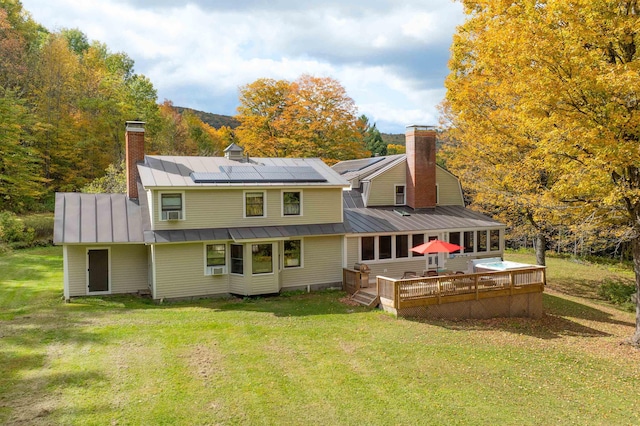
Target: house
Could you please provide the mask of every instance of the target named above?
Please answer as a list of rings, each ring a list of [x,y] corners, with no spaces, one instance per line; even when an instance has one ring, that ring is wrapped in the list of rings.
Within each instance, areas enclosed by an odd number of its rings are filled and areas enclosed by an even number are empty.
[[[486,216],[465,208],[462,190],[458,179],[436,163],[436,128],[425,126],[408,126],[406,134],[406,154],[385,156],[339,162],[332,168],[350,183],[350,189],[344,192],[344,214],[348,229],[344,239],[344,252],[343,267],[350,267],[356,263],[366,263],[370,268],[372,276],[383,275],[391,277],[402,276],[406,270],[421,273],[426,269],[445,269],[472,273],[473,267],[471,260],[481,258],[502,257],[504,248],[504,225]],[[465,247],[459,252],[450,254],[442,253],[422,255],[411,252],[410,248],[434,239],[444,240]]]
[[[144,154],[144,122],[126,122],[126,143],[127,194],[56,193],[54,243],[64,246],[64,298],[90,295],[147,292],[156,300],[233,294],[242,295],[270,294],[293,289],[317,289],[341,286],[343,268],[360,261],[369,264],[374,274],[399,275],[406,269],[421,270],[428,266],[469,270],[471,258],[502,256],[505,225],[465,208],[458,179],[435,164],[435,130],[411,125],[407,132],[407,154],[341,162],[330,168],[318,159],[268,158],[250,158],[235,143],[226,148],[224,157],[157,156]],[[435,237],[464,245],[464,250],[448,259],[443,255],[419,256],[410,252],[410,247]]]

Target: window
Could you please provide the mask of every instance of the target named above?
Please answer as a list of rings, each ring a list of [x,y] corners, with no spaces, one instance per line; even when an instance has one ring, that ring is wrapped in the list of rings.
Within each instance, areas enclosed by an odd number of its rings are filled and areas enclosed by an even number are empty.
[[[396,258],[404,258],[408,257],[408,235],[396,235]]]
[[[406,204],[405,193],[405,185],[395,185],[395,205],[404,205]]]
[[[490,230],[490,250],[492,251],[496,251],[500,250],[500,231],[498,230]]]
[[[361,260],[375,260],[375,255],[374,244],[375,238],[373,237],[361,237]]]
[[[412,240],[411,247],[415,247],[424,243],[424,234],[413,234],[412,236]],[[416,253],[417,252],[412,252],[412,256],[415,257],[420,257],[424,256],[424,254]]]
[[[226,244],[205,244],[204,248],[205,250],[205,266],[204,275],[221,275],[227,273],[226,262]]]
[[[487,233],[486,229],[481,231],[477,231],[477,251],[480,252],[487,251]]]
[[[243,274],[243,245],[237,245],[233,244],[230,246],[231,264],[231,272],[235,274]]]
[[[184,218],[182,212],[183,210],[182,193],[160,193],[161,215],[161,220],[165,221],[168,220],[180,220]]]
[[[289,268],[298,267],[302,266],[301,257],[302,253],[301,246],[301,240],[291,240],[287,241],[284,241],[284,268]]]
[[[207,244],[206,247],[206,264],[208,267],[215,266],[224,266],[226,263],[226,248],[224,244]]]
[[[245,192],[245,217],[266,217],[264,208],[265,204],[265,192]]]
[[[392,257],[392,240],[391,236],[379,236],[379,252],[378,259],[388,259]]]
[[[252,244],[252,274],[260,274],[271,273],[273,272],[272,251],[272,244]]]
[[[283,192],[283,216],[297,216],[301,215],[301,192],[297,191],[298,192]]]
[[[453,244],[461,245],[460,237],[460,233],[458,232],[453,232],[449,233],[449,242]],[[452,253],[456,253],[460,252],[458,249],[457,251],[453,251]]]
[[[473,231],[466,231],[462,234],[464,234],[464,253],[473,253],[474,251],[474,236],[475,232]]]

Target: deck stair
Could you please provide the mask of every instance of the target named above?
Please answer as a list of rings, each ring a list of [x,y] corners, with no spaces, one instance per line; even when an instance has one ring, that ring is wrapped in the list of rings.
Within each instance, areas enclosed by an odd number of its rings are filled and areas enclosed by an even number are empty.
[[[376,307],[379,303],[379,299],[377,295],[359,290],[351,296],[352,300],[362,305],[369,307]]]

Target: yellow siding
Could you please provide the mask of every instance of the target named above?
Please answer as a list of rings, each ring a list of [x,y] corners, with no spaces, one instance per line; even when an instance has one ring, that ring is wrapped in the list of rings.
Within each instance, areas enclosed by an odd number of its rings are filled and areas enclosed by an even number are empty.
[[[352,237],[350,238],[346,238],[347,243],[346,244],[346,251],[345,255],[347,260],[346,265],[347,268],[353,268],[354,264],[358,262],[359,258],[359,252],[358,254],[359,246],[359,237]]]
[[[212,276],[204,275],[204,249],[202,243],[194,243],[190,244],[155,245],[156,275],[156,298],[167,298],[190,297],[224,294],[229,293],[229,284],[228,275]]]
[[[342,221],[342,188],[302,188],[302,216],[282,216],[282,192],[280,188],[266,190],[267,206],[267,217],[259,218],[243,218],[243,202],[245,189],[189,190],[185,191],[186,219],[178,221],[159,221],[158,205],[159,191],[153,191],[152,204],[155,213],[154,228],[158,230],[169,229],[187,229],[258,226],[336,223]],[[292,187],[291,191],[300,190]]]
[[[67,245],[67,251],[68,274],[65,278],[69,285],[69,295],[70,297],[87,295],[87,283],[86,246]]]
[[[304,238],[303,243],[303,268],[283,268],[282,273],[282,288],[321,284],[336,283],[342,281],[342,259],[340,254],[342,251],[342,238],[339,236],[331,236],[327,237],[312,237]]]
[[[147,273],[148,269],[147,250],[146,246],[141,245],[102,245],[96,246],[66,245],[67,263],[68,267],[66,280],[69,286],[68,297],[85,296],[87,292],[87,250],[92,248],[101,249],[110,248],[111,280],[111,294],[126,293],[132,293],[148,288],[148,278]]]
[[[426,260],[423,256],[422,258],[396,259],[385,262],[367,263],[370,268],[371,268],[370,281],[375,281],[375,276],[380,275],[392,278],[401,278],[405,271],[412,271],[421,274],[426,268]]]
[[[438,186],[438,193],[439,197],[438,201],[438,205],[457,205],[464,206],[459,180],[453,175],[439,167],[436,167],[436,182]]]
[[[111,263],[111,289],[112,293],[134,293],[140,290],[148,289],[148,269],[147,246],[140,244],[138,245],[114,245],[110,247]]]
[[[406,162],[401,162],[384,173],[371,180],[371,186],[369,192],[369,197],[366,202],[367,206],[393,206],[395,203],[395,184],[404,185],[406,180]]]

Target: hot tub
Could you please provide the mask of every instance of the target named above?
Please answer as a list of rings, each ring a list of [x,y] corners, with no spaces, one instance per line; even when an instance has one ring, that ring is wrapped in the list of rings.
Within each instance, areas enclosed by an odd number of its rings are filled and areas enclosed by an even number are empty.
[[[493,260],[485,263],[478,263],[474,264],[475,272],[483,272],[502,271],[529,268],[534,265],[525,264],[511,261],[506,261],[502,260],[496,261]]]

